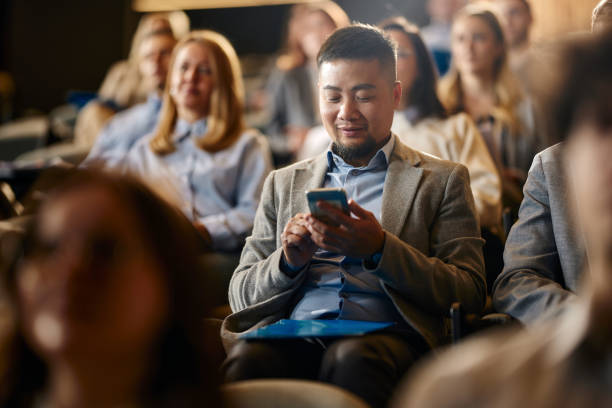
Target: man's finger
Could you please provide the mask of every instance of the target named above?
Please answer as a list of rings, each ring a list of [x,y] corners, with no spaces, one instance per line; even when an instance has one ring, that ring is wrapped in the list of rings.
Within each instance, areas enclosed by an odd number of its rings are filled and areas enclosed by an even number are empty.
[[[317,206],[333,221],[339,224],[349,224],[351,220],[351,217],[335,206],[328,203],[324,201],[318,201]]]
[[[311,239],[318,247],[330,252],[341,253],[343,252],[340,246],[341,242],[330,237],[317,233],[319,232],[315,232],[311,234]]]
[[[359,206],[352,198],[348,203],[351,213],[355,214],[359,219],[369,219],[374,215],[360,206]]]

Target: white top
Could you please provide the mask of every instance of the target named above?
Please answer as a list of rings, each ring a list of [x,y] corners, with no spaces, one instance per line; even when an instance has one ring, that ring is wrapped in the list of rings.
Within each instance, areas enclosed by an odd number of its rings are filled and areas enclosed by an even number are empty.
[[[499,226],[501,218],[501,181],[495,165],[490,155],[483,139],[471,118],[466,113],[461,113],[451,116],[446,119],[428,118],[422,120],[413,125],[410,121],[405,111],[396,111],[393,119],[392,131],[400,137],[401,141],[410,147],[449,161],[460,163],[466,166],[470,174],[471,186],[481,226],[495,229]]]

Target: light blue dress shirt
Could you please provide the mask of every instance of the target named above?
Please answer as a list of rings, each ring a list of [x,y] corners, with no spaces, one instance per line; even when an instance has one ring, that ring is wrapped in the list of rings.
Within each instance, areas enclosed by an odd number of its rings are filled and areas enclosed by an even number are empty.
[[[101,131],[87,157],[83,162],[82,166],[86,166],[99,162],[112,167],[121,162],[132,146],[141,138],[153,132],[157,124],[162,103],[161,99],[157,93],[151,93],[146,102],[139,104],[116,114]]]
[[[389,321],[402,322],[403,320],[380,284],[379,279],[363,266],[363,259],[357,259],[318,249],[308,267],[307,277],[301,288],[301,297],[290,317],[297,320],[320,319],[339,319],[369,321]],[[395,137],[391,136],[389,140],[375,155],[365,167],[353,167],[331,151],[327,150],[328,166],[324,187],[340,187],[346,190],[347,198],[355,200],[360,206],[373,213],[380,222],[381,216],[383,189],[388,167],[389,158],[395,144]]]
[[[149,144],[153,136],[152,134],[140,139],[128,153],[119,167],[124,171],[137,175],[159,189],[167,191],[172,189],[178,200],[177,204],[189,219],[200,222],[206,227],[212,238],[214,249],[230,251],[239,249],[246,237],[251,232],[265,177],[271,170],[271,157],[266,139],[255,131],[245,131],[233,145],[221,151],[213,153],[205,151],[197,146],[196,141],[206,133],[206,119],[191,123],[178,119],[172,138],[176,151],[165,155],[159,155],[151,151]]]

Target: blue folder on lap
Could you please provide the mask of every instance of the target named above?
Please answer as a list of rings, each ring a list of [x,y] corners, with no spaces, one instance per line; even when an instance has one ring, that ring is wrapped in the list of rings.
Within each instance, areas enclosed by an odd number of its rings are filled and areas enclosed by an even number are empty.
[[[349,336],[356,336],[386,328],[395,324],[394,322],[379,322],[344,320],[298,320],[283,319],[273,324],[259,328],[253,331],[241,335],[240,338],[245,339],[286,338],[330,337]]]

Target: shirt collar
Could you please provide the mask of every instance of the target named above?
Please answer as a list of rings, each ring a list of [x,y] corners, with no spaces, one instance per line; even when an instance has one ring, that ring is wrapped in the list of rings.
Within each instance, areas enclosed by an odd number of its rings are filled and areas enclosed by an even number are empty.
[[[173,140],[177,141],[181,141],[189,136],[196,138],[201,136],[205,134],[207,129],[207,123],[206,118],[201,119],[195,122],[191,123],[179,118],[176,123],[175,128],[173,136]]]
[[[379,149],[366,166],[360,168],[365,169],[374,169],[380,167],[387,167],[390,159],[390,157],[395,145],[395,137],[392,133],[387,142]],[[326,153],[328,162],[328,166],[330,170],[336,168],[355,168],[355,167],[347,163],[339,156],[334,153],[331,148],[332,144],[330,144]]]

